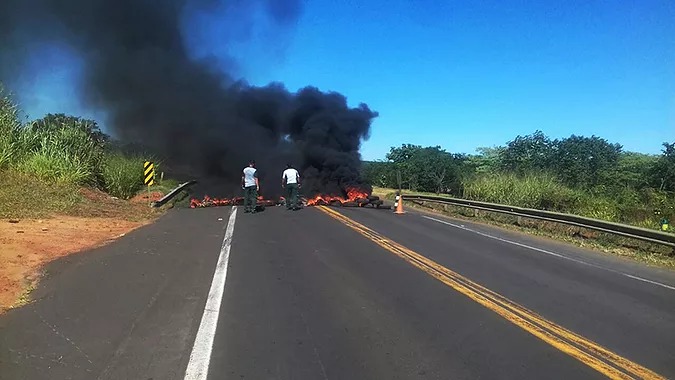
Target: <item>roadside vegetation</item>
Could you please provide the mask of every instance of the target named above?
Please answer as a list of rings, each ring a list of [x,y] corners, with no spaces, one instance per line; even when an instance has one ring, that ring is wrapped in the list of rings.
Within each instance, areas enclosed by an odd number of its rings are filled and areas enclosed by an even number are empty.
[[[22,122],[20,109],[6,91],[0,85],[0,218],[27,217],[40,217],[56,213],[69,214],[81,212],[88,201],[93,201],[92,192],[106,195],[113,200],[129,200],[145,190],[142,173],[144,160],[158,161],[152,156],[122,152],[110,138],[102,132],[95,121],[62,114],[49,114],[40,119]],[[172,181],[160,182],[158,177],[152,191],[164,191],[176,184]],[[162,169],[157,167],[156,173]]]
[[[144,153],[136,147],[123,146],[103,133],[94,121],[62,114],[49,114],[39,119],[26,121],[19,107],[0,85],[0,222],[0,235],[3,239],[0,256],[0,314],[11,308],[21,306],[31,301],[30,294],[44,274],[44,265],[59,258],[106,244],[152,221],[172,204],[159,209],[149,207],[149,203],[176,186],[176,181],[157,178],[149,193],[143,183],[143,161],[155,161],[157,174],[163,170],[155,157]]]
[[[363,174],[380,195],[393,196],[394,189],[401,188],[406,192],[429,193],[516,206],[574,214],[653,229],[662,229],[663,220],[671,221],[669,232],[673,232],[672,222],[675,217],[675,142],[663,143],[661,154],[651,155],[624,151],[621,145],[610,143],[599,137],[572,136],[555,141],[538,131],[530,135],[517,137],[504,146],[479,149],[476,155],[454,154],[439,147],[425,147],[407,144],[392,148],[384,160],[364,163]],[[553,223],[547,223],[455,207],[438,207],[428,204],[424,206],[457,216],[475,218],[502,225],[528,229],[533,232],[574,241],[583,245],[595,244],[604,249],[630,255],[638,254],[650,262],[663,261],[657,257],[672,256],[672,250],[652,245]],[[667,263],[674,261],[669,257]]]

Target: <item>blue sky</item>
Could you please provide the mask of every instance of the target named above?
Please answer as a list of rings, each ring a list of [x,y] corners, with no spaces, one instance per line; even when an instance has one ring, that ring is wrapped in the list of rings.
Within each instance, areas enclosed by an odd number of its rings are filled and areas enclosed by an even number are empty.
[[[361,147],[364,159],[382,159],[391,147],[406,143],[441,146],[452,152],[473,153],[476,147],[502,145],[519,134],[528,134],[538,129],[555,139],[573,134],[597,135],[622,144],[626,150],[658,154],[662,142],[675,140],[675,4],[672,0],[608,1],[516,1],[346,0],[308,0],[298,24],[277,39],[262,28],[252,31],[251,38],[228,48],[239,64],[240,74],[257,86],[280,80],[292,91],[308,85],[345,94],[353,106],[363,101],[381,114],[373,124],[371,136]],[[50,108],[72,106],[70,99],[52,99]],[[217,46],[217,33],[204,32],[203,23],[200,33],[214,39],[205,46]],[[76,66],[63,65],[61,74],[68,75]],[[67,85],[56,80],[50,83],[56,89]]]

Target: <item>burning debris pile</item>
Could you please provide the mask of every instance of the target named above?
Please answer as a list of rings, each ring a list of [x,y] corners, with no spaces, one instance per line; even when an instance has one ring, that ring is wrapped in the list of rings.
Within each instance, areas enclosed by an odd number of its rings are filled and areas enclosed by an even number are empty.
[[[384,202],[377,196],[374,196],[367,192],[355,188],[347,189],[347,193],[346,197],[341,197],[325,195],[318,195],[306,201],[308,206],[321,205],[344,207],[370,207],[381,208]]]
[[[193,198],[190,203],[190,208],[199,208],[212,207],[225,206],[244,205],[244,197],[224,198],[212,198],[207,195],[201,201]],[[280,205],[284,204],[284,197],[277,200],[264,199],[261,195],[257,199],[257,206],[263,207]]]
[[[354,207],[386,208],[383,201],[377,196],[370,195],[368,192],[354,188],[349,188],[345,196],[318,195],[311,198],[301,198],[301,202],[303,207],[312,206]],[[206,196],[201,200],[193,198],[190,203],[190,208],[200,208],[224,206],[240,206],[244,204],[244,197],[224,198],[213,198]],[[259,196],[257,200],[257,207],[260,208],[285,205],[285,197],[280,197],[277,199],[269,199]]]

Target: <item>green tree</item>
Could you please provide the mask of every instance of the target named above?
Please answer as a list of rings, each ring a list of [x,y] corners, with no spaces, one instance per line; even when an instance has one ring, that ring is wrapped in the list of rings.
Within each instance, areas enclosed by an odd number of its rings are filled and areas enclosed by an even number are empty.
[[[476,155],[468,155],[463,157],[463,168],[462,172],[464,177],[469,176],[474,173],[479,174],[493,174],[499,172],[501,165],[501,158],[502,152],[506,149],[503,147],[480,147],[475,150],[479,153]]]
[[[84,131],[91,136],[92,140],[96,142],[98,145],[102,146],[109,140],[109,136],[102,132],[96,121],[58,113],[60,114],[47,114],[42,118],[32,122],[32,127],[47,133],[66,128],[72,128]]]
[[[555,154],[556,143],[550,139],[541,131],[537,130],[533,134],[524,136],[518,136],[513,140],[509,142],[504,150],[500,152],[500,162],[502,169],[520,174],[528,173],[547,170],[550,166]]]
[[[433,191],[437,193],[448,192],[450,189],[450,184],[456,182],[457,172],[457,167],[454,156],[448,152],[440,148],[439,145],[434,147],[426,147],[417,152],[413,159],[415,166],[420,172],[421,186],[423,191]]]
[[[393,187],[397,186],[395,174],[395,169],[393,163],[382,161],[368,161],[362,163],[361,175],[371,186],[386,187]]]
[[[557,146],[556,151],[554,168],[560,179],[570,187],[574,187],[588,189],[611,183],[611,178],[616,172],[620,155],[623,147],[618,144],[612,144],[597,136],[586,137],[573,135],[568,138],[555,142]]]
[[[673,143],[663,143],[662,155],[659,157],[652,170],[652,174],[653,182],[658,189],[668,191],[675,191],[675,142]]]
[[[418,190],[419,186],[419,177],[420,171],[413,163],[413,159],[418,152],[423,149],[421,146],[409,144],[404,144],[400,147],[392,147],[386,156],[387,160],[393,163],[394,170],[401,174],[401,184],[397,183],[396,186],[406,187],[411,190]]]
[[[439,146],[429,147],[423,147],[415,145],[405,144],[400,147],[392,147],[387,157],[393,166],[393,170],[400,171],[402,179],[403,185],[407,185],[408,189],[415,190],[439,193],[457,189],[459,183],[458,174],[458,170],[463,156],[454,155],[444,150]]]
[[[614,176],[612,185],[619,187],[626,187],[636,189],[642,189],[651,185],[652,179],[651,177],[655,166],[659,160],[659,156],[632,152],[625,152],[620,155],[618,162],[618,167]]]

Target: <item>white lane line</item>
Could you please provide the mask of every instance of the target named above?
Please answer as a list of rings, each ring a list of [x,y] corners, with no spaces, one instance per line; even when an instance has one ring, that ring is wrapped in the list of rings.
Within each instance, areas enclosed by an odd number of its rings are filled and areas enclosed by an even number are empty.
[[[529,249],[563,259],[571,261],[624,276],[636,280],[655,285],[671,290],[675,290],[675,287],[665,284],[640,277],[612,269],[573,258],[560,254],[543,249],[494,236],[459,225],[442,220],[427,216],[421,216],[424,218],[470,232],[492,239],[506,243]]]
[[[236,205],[232,210],[228,222],[222,246],[204,311],[192,350],[184,379],[187,380],[207,380],[213,343],[216,332],[222,298],[224,290],[231,247],[237,211]]]

